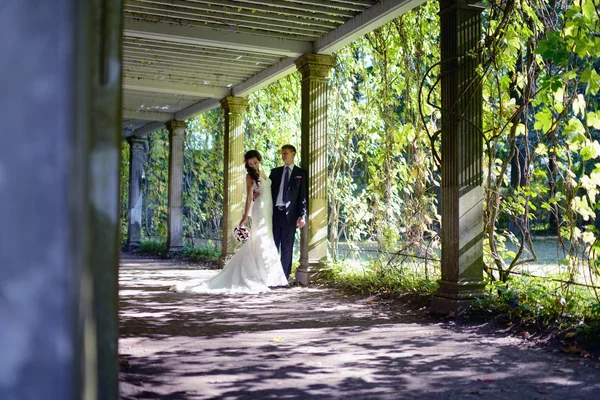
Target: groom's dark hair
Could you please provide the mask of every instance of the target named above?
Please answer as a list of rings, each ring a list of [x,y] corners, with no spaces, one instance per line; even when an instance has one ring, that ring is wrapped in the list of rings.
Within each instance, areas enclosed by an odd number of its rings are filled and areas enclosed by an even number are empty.
[[[286,144],[282,146],[281,149],[282,150],[286,149],[291,151],[295,153],[297,153],[296,149],[293,145],[289,144]]]

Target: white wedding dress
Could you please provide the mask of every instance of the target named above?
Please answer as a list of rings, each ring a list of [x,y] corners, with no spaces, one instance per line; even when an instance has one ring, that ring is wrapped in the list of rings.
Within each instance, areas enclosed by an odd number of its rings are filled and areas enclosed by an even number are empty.
[[[250,210],[251,224],[248,228],[250,232],[249,238],[225,265],[223,269],[219,274],[204,282],[192,281],[175,284],[174,290],[180,292],[234,294],[240,293],[251,294],[270,291],[269,287],[284,286],[288,284],[281,264],[279,255],[274,243],[272,228],[272,216],[273,210],[271,192],[271,182],[269,178],[260,180],[260,186],[253,182],[253,190],[261,193],[253,203]]]

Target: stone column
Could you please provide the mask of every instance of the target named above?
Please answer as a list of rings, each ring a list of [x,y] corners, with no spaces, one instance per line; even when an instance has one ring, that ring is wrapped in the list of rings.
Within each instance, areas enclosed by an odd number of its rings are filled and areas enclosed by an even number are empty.
[[[90,245],[89,261],[93,271],[93,290],[96,336],[97,362],[97,394],[99,399],[118,398],[118,264],[120,252],[119,231],[119,194],[120,162],[122,138],[121,134],[122,124],[121,114],[122,108],[121,72],[122,20],[122,0],[92,0],[88,4],[93,32],[93,40],[88,50],[91,56],[90,63],[92,78],[87,82],[90,86],[91,128],[92,132],[89,145],[90,159],[88,177],[88,191],[90,207]]]
[[[142,186],[143,166],[145,145],[146,139],[137,137],[131,137],[127,139],[130,147],[129,158],[130,158],[129,167],[129,199],[128,222],[128,233],[127,238],[126,251],[130,252],[140,244],[141,240],[142,210],[143,197],[141,184]]]
[[[222,234],[222,249],[218,264],[222,267],[233,254],[238,247],[238,243],[233,236],[233,230],[242,218],[243,210],[243,196],[245,188],[245,170],[243,162],[244,148],[243,116],[249,101],[245,98],[229,96],[221,100],[221,105],[224,111],[225,120],[224,127],[225,132],[224,139],[224,184]]]
[[[432,307],[435,312],[458,316],[467,309],[471,301],[483,294],[483,242],[484,238],[483,221],[482,160],[483,156],[482,139],[482,90],[476,68],[479,63],[477,45],[481,37],[481,7],[456,0],[440,0],[441,43],[442,133],[442,273],[440,287],[433,297]]]
[[[183,121],[170,120],[166,125],[169,133],[169,159],[168,182],[168,205],[167,226],[168,230],[167,235],[167,250],[170,252],[180,251],[183,246],[183,177],[184,155],[184,147],[185,131],[187,127],[187,123]]]
[[[308,173],[308,214],[307,225],[302,229],[300,265],[296,272],[295,280],[304,285],[308,285],[311,277],[321,267],[328,257],[328,234],[327,169],[327,114],[329,73],[334,64],[334,56],[315,54],[305,54],[296,61],[296,65],[302,76],[301,91],[302,100],[301,123],[302,136],[301,147],[301,165]]]

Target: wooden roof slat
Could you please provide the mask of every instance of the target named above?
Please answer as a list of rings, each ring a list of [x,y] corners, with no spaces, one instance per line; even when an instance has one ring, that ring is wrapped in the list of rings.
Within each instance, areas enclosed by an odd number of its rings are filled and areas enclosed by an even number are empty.
[[[263,69],[262,67],[254,65],[228,65],[234,63],[218,62],[206,60],[206,61],[172,57],[168,56],[155,57],[144,54],[137,54],[130,52],[124,55],[124,60],[138,61],[142,65],[146,64],[151,65],[161,65],[167,67],[167,68],[172,66],[173,68],[186,67],[191,70],[206,68],[208,66],[217,68],[228,69],[232,71],[241,72],[245,74],[253,74]]]
[[[353,13],[355,14],[362,11],[376,2],[376,0],[371,0],[359,1],[359,4],[342,3],[329,0],[248,0],[235,0],[241,3],[267,4],[283,8],[299,10],[307,10],[314,9],[320,12],[344,12],[343,16],[352,17],[347,13]]]
[[[267,21],[263,19],[249,16],[241,16],[234,14],[204,13],[175,9],[172,7],[161,5],[155,5],[151,3],[144,3],[140,1],[132,1],[125,6],[125,11],[136,12],[142,14],[208,23],[221,24],[225,27],[233,26],[265,31],[284,32],[313,36],[331,31],[337,27],[337,23],[331,26],[325,27],[315,24],[299,24],[295,22],[275,21]]]
[[[167,69],[157,66],[142,66],[128,62],[124,64],[123,74],[133,77],[141,73],[151,73],[158,76],[162,76],[177,75],[193,77],[199,81],[204,82],[204,81],[215,82],[222,84],[225,82],[237,81],[245,79],[253,74],[244,74],[225,71],[222,73],[215,72],[215,69],[210,70],[206,69],[199,72],[195,71],[179,69],[180,70]]]
[[[166,54],[181,54],[185,56],[198,57],[223,60],[235,60],[243,64],[260,64],[267,65],[270,63],[275,62],[281,57],[270,55],[257,56],[244,52],[237,52],[226,49],[219,49],[201,48],[196,46],[179,44],[175,46],[166,42],[155,41],[136,38],[130,38],[124,37],[124,51],[131,51],[131,49],[135,49],[139,51],[148,51],[149,53]],[[141,44],[139,41],[145,41]]]
[[[212,15],[216,14],[220,15],[242,17],[249,17],[253,20],[280,22],[287,24],[291,23],[301,25],[320,26],[329,29],[333,29],[345,22],[345,18],[338,17],[325,14],[312,14],[308,12],[304,12],[299,15],[295,12],[291,13],[285,12],[285,9],[271,8],[265,11],[242,4],[235,5],[235,2],[228,6],[219,4],[218,2],[201,2],[185,0],[132,0],[132,2],[145,3],[160,5],[187,10],[191,10],[199,12],[206,12]]]
[[[305,18],[310,18],[333,21],[343,23],[354,15],[355,11],[334,8],[318,7],[314,6],[308,9],[305,7],[290,7],[286,6],[280,1],[267,0],[259,1],[203,0],[187,0],[194,3],[212,4],[217,5],[222,7],[239,8],[266,13],[285,14]]]

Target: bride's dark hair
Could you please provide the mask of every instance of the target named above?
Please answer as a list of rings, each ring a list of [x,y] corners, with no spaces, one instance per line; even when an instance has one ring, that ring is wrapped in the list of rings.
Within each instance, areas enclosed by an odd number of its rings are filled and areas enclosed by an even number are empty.
[[[262,157],[260,153],[256,150],[250,150],[245,153],[244,157],[245,165],[247,171],[250,176],[257,184],[258,185],[260,181],[260,175],[258,171],[250,167],[247,163],[249,159],[255,158],[260,162],[262,161]]]

